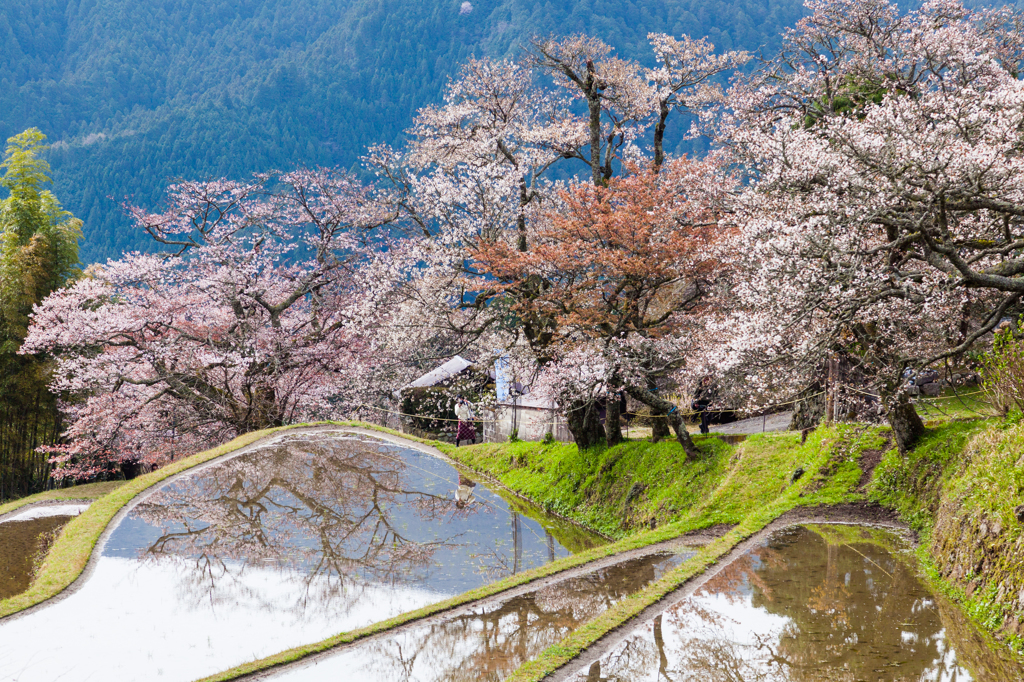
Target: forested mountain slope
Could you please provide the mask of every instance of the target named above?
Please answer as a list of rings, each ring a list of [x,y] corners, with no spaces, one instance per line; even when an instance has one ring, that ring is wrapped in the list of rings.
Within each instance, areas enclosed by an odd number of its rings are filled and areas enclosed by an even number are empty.
[[[49,152],[56,192],[66,207],[85,222],[81,259],[88,264],[139,246],[119,206],[124,199],[155,208],[167,183],[177,178],[242,177],[258,170],[320,164],[354,167],[368,143],[397,141],[418,107],[439,99],[444,81],[467,57],[514,55],[532,34],[588,32],[615,46],[621,55],[651,63],[648,31],[707,36],[721,49],[773,49],[782,30],[805,12],[798,0],[575,0],[563,2],[528,0],[293,0],[25,0],[8,3],[0,13],[0,141],[33,125],[41,128],[55,147]]]

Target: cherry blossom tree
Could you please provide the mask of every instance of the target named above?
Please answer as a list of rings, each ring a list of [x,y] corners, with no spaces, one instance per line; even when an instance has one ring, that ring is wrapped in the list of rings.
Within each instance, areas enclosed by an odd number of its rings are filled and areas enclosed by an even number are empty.
[[[657,121],[653,131],[654,166],[657,170],[665,162],[664,137],[669,115],[678,110],[699,114],[724,101],[724,92],[714,78],[720,74],[733,71],[750,61],[750,55],[739,50],[715,55],[714,45],[706,39],[695,39],[685,35],[680,38],[652,32],[648,36],[660,66],[646,71],[647,79],[655,86],[654,99],[657,110]]]
[[[471,60],[448,87],[442,106],[422,109],[411,132],[412,142],[402,154],[386,148],[373,149],[368,160],[387,185],[386,200],[406,217],[420,254],[417,275],[406,283],[407,296],[401,317],[406,340],[416,339],[416,350],[460,352],[471,347],[480,358],[495,353],[532,353],[533,362],[544,368],[565,348],[561,320],[544,304],[545,292],[554,290],[544,274],[495,280],[491,269],[474,255],[493,246],[530,257],[536,247],[548,242],[549,215],[565,209],[564,183],[551,178],[573,172],[582,161],[593,187],[607,186],[624,165],[652,166],[637,144],[657,124],[658,168],[665,161],[661,147],[668,113],[713,100],[710,78],[744,61],[743,55],[713,56],[710,43],[652,35],[662,66],[653,70],[613,57],[609,46],[585,36],[535,41],[533,53],[523,61]],[[587,447],[601,431],[590,396],[579,405],[563,405],[563,409],[586,416],[572,431],[582,447]]]
[[[642,402],[669,414],[680,442],[691,456],[698,454],[675,407],[648,389],[684,362],[694,346],[706,342],[697,324],[721,276],[721,262],[710,247],[724,236],[719,220],[734,184],[714,161],[692,162],[683,158],[670,161],[660,173],[650,166],[610,180],[608,187],[576,182],[560,193],[560,207],[547,213],[545,226],[538,229],[533,247],[524,253],[499,240],[482,243],[472,256],[500,284],[501,291],[519,291],[530,281],[544,282],[533,297],[514,296],[511,309],[524,318],[542,318],[552,320],[554,354],[560,359],[550,368],[567,376],[556,383],[558,395],[585,395],[592,404],[594,390],[606,386],[605,398],[623,389]],[[622,439],[618,426],[618,401],[609,399],[605,436],[610,445]],[[569,415],[574,434],[587,428]]]
[[[533,43],[534,51],[533,64],[538,70],[553,77],[555,84],[573,99],[582,101],[585,105],[588,137],[586,150],[578,150],[572,155],[589,166],[592,182],[598,185],[606,183],[615,172],[614,162],[620,149],[639,138],[655,105],[656,93],[653,84],[648,81],[640,64],[611,56],[611,47],[598,39],[584,35],[574,35],[566,38],[538,40]]]
[[[373,147],[366,161],[382,180],[380,199],[405,218],[408,238],[403,245],[417,264],[416,276],[405,283],[405,299],[395,322],[413,353],[426,361],[460,352],[474,344],[493,348],[503,319],[488,308],[493,296],[484,277],[466,257],[476,241],[511,232],[518,249],[528,249],[529,223],[550,190],[545,176],[563,155],[585,143],[578,122],[566,111],[566,99],[538,88],[529,66],[515,61],[470,60],[448,86],[442,106],[422,109],[409,132],[413,140],[401,154],[387,147]],[[520,331],[532,340],[541,338],[544,331],[526,322]]]
[[[720,366],[732,367],[755,385],[780,391],[806,381],[826,356],[840,350],[859,361],[880,395],[899,448],[905,451],[923,429],[901,383],[904,367],[935,362],[968,349],[1010,312],[1018,312],[1024,291],[1021,218],[1024,202],[1020,130],[1024,120],[1024,84],[1018,79],[1024,42],[1021,13],[1005,8],[970,12],[953,0],[930,0],[917,11],[902,14],[888,1],[818,0],[808,3],[812,13],[787,34],[782,53],[729,92],[728,111],[717,123],[717,138],[751,174],[736,242],[729,247],[743,273],[735,289],[745,308],[731,324],[731,341],[717,350]]]
[[[252,182],[186,182],[170,187],[167,211],[155,215],[134,207],[129,210],[136,224],[169,252],[157,255],[133,254],[91,269],[70,287],[55,293],[38,306],[22,352],[47,352],[59,358],[53,389],[77,398],[68,407],[70,445],[55,450],[55,477],[90,478],[132,461],[155,464],[247,431],[330,415],[338,403],[358,403],[373,393],[374,349],[366,330],[376,302],[386,296],[389,277],[378,277],[389,257],[370,236],[393,216],[372,201],[364,188],[347,175],[327,170],[300,170],[293,173],[259,176]]]

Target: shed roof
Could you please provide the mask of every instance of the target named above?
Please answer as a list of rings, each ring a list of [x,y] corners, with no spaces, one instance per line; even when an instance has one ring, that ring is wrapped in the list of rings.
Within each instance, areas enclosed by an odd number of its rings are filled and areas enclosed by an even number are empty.
[[[455,356],[431,371],[423,375],[402,388],[413,388],[434,386],[451,377],[457,375],[462,372],[467,368],[474,364],[460,356]]]

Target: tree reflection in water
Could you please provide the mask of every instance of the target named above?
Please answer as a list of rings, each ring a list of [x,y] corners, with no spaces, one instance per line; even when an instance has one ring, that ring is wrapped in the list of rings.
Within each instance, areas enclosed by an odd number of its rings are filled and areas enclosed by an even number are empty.
[[[141,553],[145,561],[177,564],[183,587],[193,602],[217,603],[228,600],[267,601],[266,607],[281,610],[280,592],[244,579],[255,567],[276,569],[283,579],[300,584],[298,601],[290,607],[306,614],[310,608],[335,611],[357,601],[368,587],[404,585],[447,593],[461,590],[449,584],[470,581],[473,586],[522,568],[519,516],[497,507],[493,500],[475,499],[469,504],[455,504],[456,472],[438,461],[421,467],[400,452],[389,451],[378,443],[334,437],[293,437],[185,478],[150,497],[132,511],[133,516],[160,530],[160,536]],[[511,544],[506,540],[509,524],[513,527]]]
[[[775,533],[766,545],[751,552],[724,568],[691,598],[684,599],[628,637],[610,653],[576,675],[577,682],[635,682],[646,680],[733,682],[778,681],[802,682],[888,680],[963,682],[973,678],[957,661],[982,657],[1008,676],[1000,679],[1024,679],[1021,668],[999,658],[970,639],[950,640],[946,622],[951,615],[965,621],[962,614],[945,611],[917,577],[915,560],[895,534],[851,526],[814,526]]]
[[[447,614],[438,622],[383,636],[341,651],[336,655],[313,666],[286,672],[276,679],[289,682],[318,679],[344,679],[349,682],[386,680],[390,682],[486,682],[502,680],[519,666],[562,639],[570,632],[626,596],[635,593],[685,559],[680,555],[653,555],[630,560],[580,577],[563,580],[498,604]]]

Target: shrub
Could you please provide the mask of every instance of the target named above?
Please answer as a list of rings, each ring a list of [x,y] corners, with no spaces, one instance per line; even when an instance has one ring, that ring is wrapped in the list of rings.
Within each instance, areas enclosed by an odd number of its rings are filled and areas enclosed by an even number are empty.
[[[980,357],[983,379],[982,388],[989,396],[992,402],[1004,415],[1014,408],[1024,412],[1024,340],[1015,338],[1009,329],[996,334],[992,350]]]

